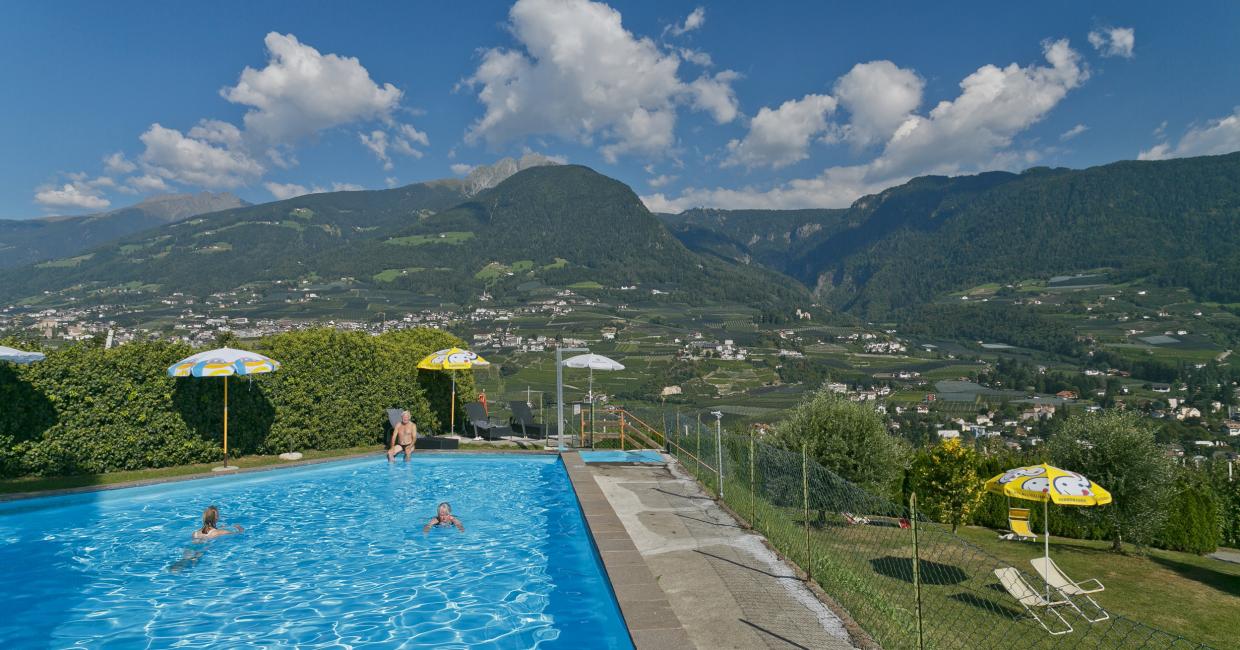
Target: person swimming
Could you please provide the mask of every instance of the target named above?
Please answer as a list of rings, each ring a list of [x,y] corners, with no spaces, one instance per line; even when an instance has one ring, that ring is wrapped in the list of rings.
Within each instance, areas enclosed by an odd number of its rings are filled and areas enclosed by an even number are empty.
[[[243,526],[234,524],[233,530],[218,527],[219,511],[216,506],[210,505],[204,511],[202,517],[202,524],[201,528],[195,531],[192,536],[194,541],[204,541],[225,535],[244,532]]]
[[[432,527],[454,526],[460,531],[464,532],[464,527],[460,520],[451,513],[451,505],[447,502],[443,502],[438,505],[436,516],[430,519],[424,527],[424,533],[429,532]]]

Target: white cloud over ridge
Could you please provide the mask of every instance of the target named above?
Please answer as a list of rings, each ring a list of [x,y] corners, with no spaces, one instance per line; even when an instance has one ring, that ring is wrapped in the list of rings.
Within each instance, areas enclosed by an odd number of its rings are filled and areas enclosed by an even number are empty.
[[[651,210],[678,211],[698,206],[748,208],[846,207],[862,195],[876,192],[921,174],[954,174],[973,170],[1029,164],[1037,159],[1037,151],[1012,148],[1016,136],[1046,116],[1072,90],[1087,80],[1090,72],[1066,40],[1043,42],[1043,54],[1047,65],[984,65],[961,81],[959,96],[940,102],[924,115],[909,113],[887,138],[880,153],[868,163],[827,168],[817,177],[791,180],[770,188],[689,188],[674,198],[660,193],[642,197]],[[888,114],[895,115],[913,104],[911,90],[915,87],[908,76],[901,74],[893,76],[907,92],[852,95],[866,97],[854,106],[875,104],[873,97],[891,96]],[[870,135],[890,129],[891,121],[865,125]]]
[[[1135,32],[1133,28],[1117,27],[1108,27],[1100,30],[1093,30],[1088,35],[1088,42],[1104,57],[1112,57],[1133,58],[1135,46]]]
[[[751,121],[748,134],[743,139],[730,141],[727,146],[729,153],[722,166],[742,165],[748,168],[766,166],[776,169],[798,162],[808,157],[808,147],[813,137],[824,132],[828,126],[827,118],[837,107],[837,99],[826,95],[810,94],[798,100],[788,100],[776,109],[763,107]]]
[[[1139,153],[1138,160],[1159,160],[1182,157],[1226,154],[1240,150],[1240,107],[1237,107],[1231,114],[1211,121],[1205,125],[1190,128],[1175,145],[1163,142]]]
[[[620,13],[606,4],[584,0],[518,0],[509,13],[509,27],[521,49],[492,48],[484,52],[479,67],[463,84],[475,89],[486,111],[467,131],[466,142],[484,141],[493,146],[529,136],[550,135],[587,144],[600,140],[599,150],[610,163],[627,154],[662,156],[673,146],[678,107],[684,104],[709,113],[718,124],[732,121],[739,111],[731,84],[736,73],[727,71],[686,82],[678,75],[681,58],[676,52],[665,50],[649,38],[636,36],[623,27]]]
[[[307,188],[306,186],[294,183],[279,183],[270,181],[262,184],[278,201],[304,195],[329,192],[352,191],[359,191],[367,189],[360,185],[350,183],[332,182],[330,189],[317,185]]]
[[[1064,132],[1059,137],[1059,141],[1067,141],[1072,139],[1089,130],[1088,126],[1084,124],[1076,124],[1076,125]]]
[[[108,182],[102,183],[83,180],[75,180],[59,185],[46,185],[37,189],[34,200],[46,208],[56,209],[87,210],[101,210],[111,206],[110,201],[100,195],[99,187],[112,182],[110,178],[100,177]]]

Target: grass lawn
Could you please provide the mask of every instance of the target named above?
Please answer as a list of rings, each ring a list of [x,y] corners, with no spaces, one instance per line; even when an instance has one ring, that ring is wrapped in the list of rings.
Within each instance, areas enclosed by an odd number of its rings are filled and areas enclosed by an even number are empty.
[[[1236,630],[1240,622],[1240,566],[1185,553],[1151,550],[1148,555],[1123,555],[1110,552],[1106,542],[1052,539],[1051,553],[1063,570],[1077,580],[1100,579],[1107,589],[1093,596],[1113,617],[1109,620],[1091,624],[1066,607],[1059,610],[1076,631],[1061,637],[1048,635],[999,584],[992,571],[1010,564],[1029,575],[1036,589],[1042,586],[1028,561],[1042,552],[1040,544],[1002,541],[994,530],[970,527],[955,535],[944,525],[921,523],[920,534],[921,606],[925,647],[961,649],[1083,647],[1105,649],[1170,647],[1176,635],[1217,648],[1235,648]],[[887,650],[916,647],[916,599],[912,581],[912,532],[894,525],[899,508],[811,475],[810,499],[828,508],[822,514],[811,508],[808,531],[801,508],[774,506],[771,499],[790,505],[800,500],[799,462],[765,454],[758,464],[759,489],[768,492],[768,499],[750,499],[745,451],[729,443],[734,459],[725,473],[727,502],[734,511],[746,518],[784,555],[811,573],[814,580]],[[685,468],[696,474],[708,490],[716,493],[712,468],[699,469],[687,454],[680,454]],[[840,512],[849,511],[869,517],[869,525],[849,525]],[[702,459],[716,458],[712,437],[702,439]],[[1083,599],[1077,599],[1083,611],[1096,615]],[[1049,622],[1055,619],[1039,612]]]

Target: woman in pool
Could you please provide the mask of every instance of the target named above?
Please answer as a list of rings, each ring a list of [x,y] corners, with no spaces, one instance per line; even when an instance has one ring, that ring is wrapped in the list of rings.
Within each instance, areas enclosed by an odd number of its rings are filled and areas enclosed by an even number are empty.
[[[193,533],[193,539],[196,541],[204,541],[225,535],[244,532],[244,529],[239,525],[233,525],[234,530],[217,527],[219,516],[219,512],[217,506],[211,505],[204,510],[202,517],[202,527]]]
[[[464,531],[463,524],[451,512],[451,508],[449,502],[443,502],[438,505],[437,511],[437,515],[428,521],[424,528],[424,533],[430,532],[431,527],[454,526],[460,531]]]

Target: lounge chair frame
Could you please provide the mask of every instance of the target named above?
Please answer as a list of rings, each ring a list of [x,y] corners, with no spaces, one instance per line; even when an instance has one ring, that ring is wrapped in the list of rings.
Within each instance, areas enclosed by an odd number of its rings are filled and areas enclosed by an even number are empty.
[[[1049,635],[1056,636],[1071,633],[1073,629],[1066,619],[1057,611],[1057,607],[1071,604],[1070,600],[1060,594],[1062,600],[1050,600],[1031,586],[1018,569],[1011,567],[1001,567],[993,571],[1008,594],[1023,606],[1026,612],[1044,628]],[[1045,620],[1036,613],[1035,607],[1044,609],[1054,615],[1062,624],[1064,628],[1057,631],[1048,626]]]
[[[1093,579],[1077,582],[1068,577],[1051,558],[1039,557],[1030,561],[1036,572],[1053,588],[1066,598],[1081,617],[1093,624],[1110,619],[1109,613],[1089,594],[1102,592],[1105,588],[1099,580]],[[1078,605],[1072,601],[1073,596],[1085,599],[1099,612],[1100,616],[1092,618],[1084,613]],[[1094,583],[1093,587],[1086,587],[1090,582]]]
[[[533,414],[528,404],[520,401],[510,403],[514,431],[520,430],[522,437],[530,439],[542,439],[546,437],[546,430],[544,426],[534,422]]]

